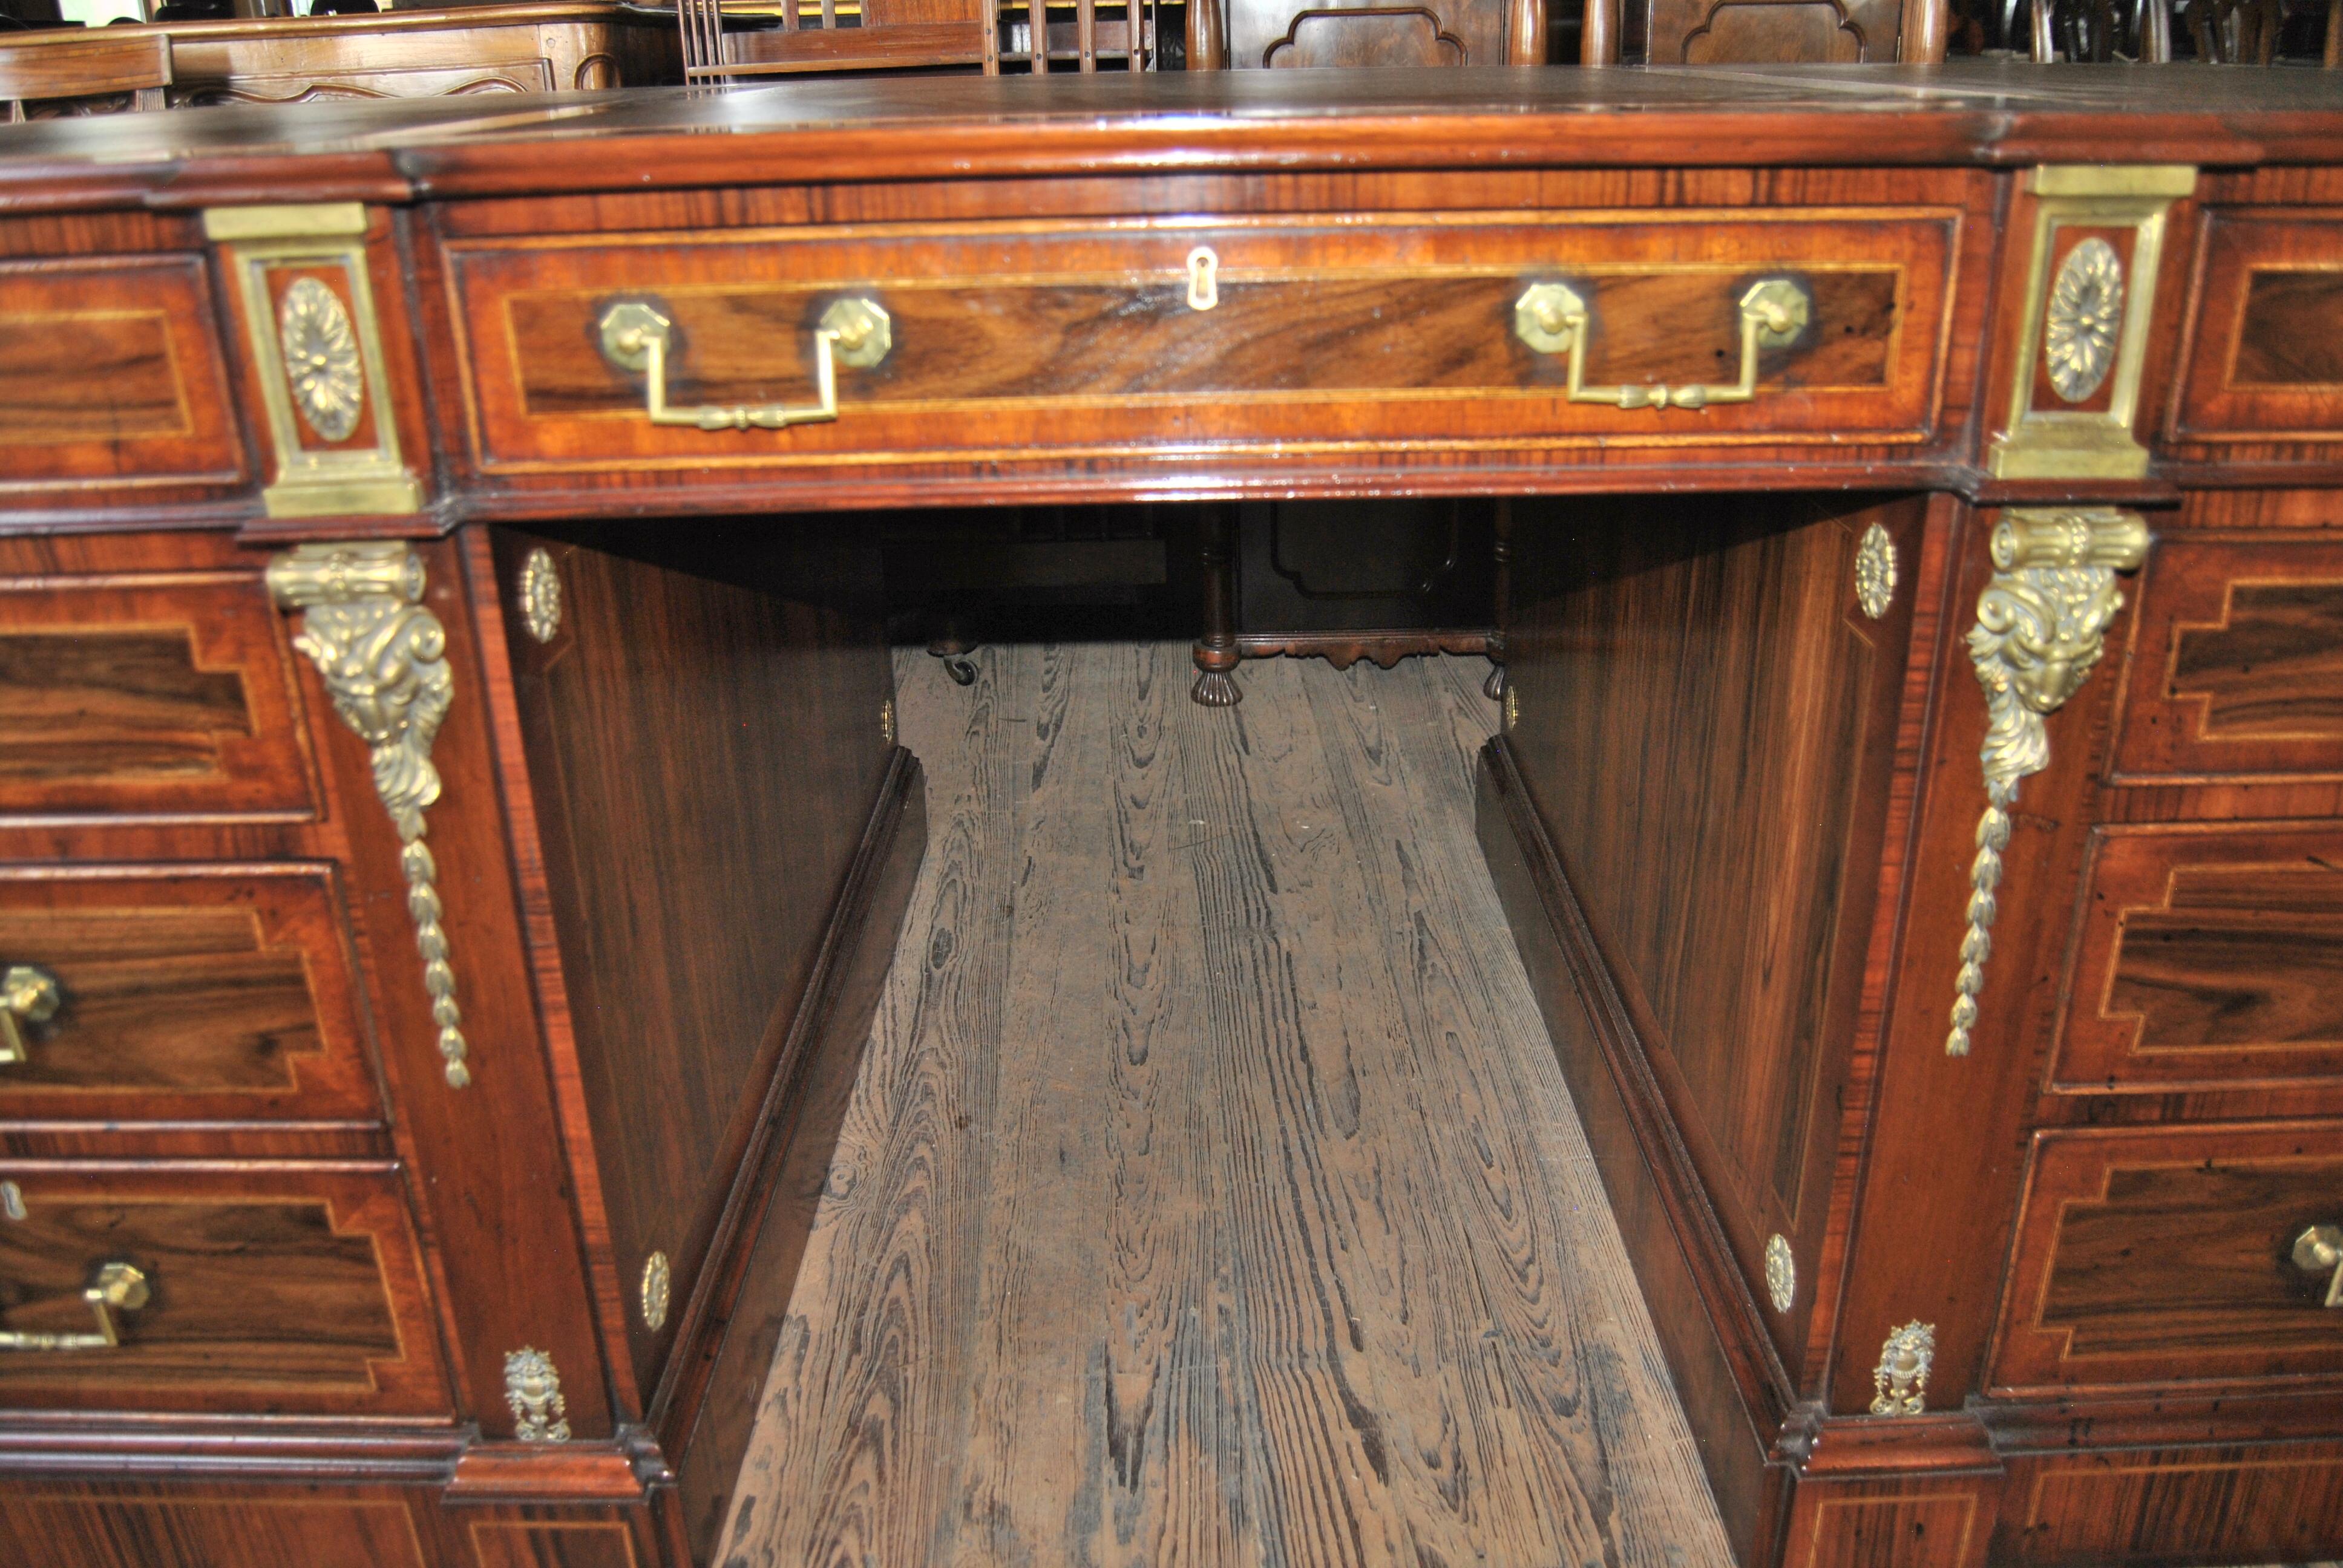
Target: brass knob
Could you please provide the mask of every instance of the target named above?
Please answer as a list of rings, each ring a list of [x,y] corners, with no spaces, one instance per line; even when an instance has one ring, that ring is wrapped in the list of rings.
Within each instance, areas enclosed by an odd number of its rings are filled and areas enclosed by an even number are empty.
[[[55,976],[33,965],[15,965],[0,974],[0,1064],[20,1063],[26,1060],[27,1045],[23,1024],[45,1022],[55,1016],[62,1002],[61,991]]]
[[[2343,1226],[2333,1224],[2315,1224],[2305,1228],[2295,1239],[2290,1254],[2295,1266],[2307,1274],[2329,1276],[2323,1305],[2329,1309],[2343,1307]]]

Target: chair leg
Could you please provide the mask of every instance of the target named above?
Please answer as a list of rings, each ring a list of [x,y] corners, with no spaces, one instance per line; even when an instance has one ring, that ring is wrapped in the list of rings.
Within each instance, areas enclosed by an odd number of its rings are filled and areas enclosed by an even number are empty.
[[[1193,660],[1199,672],[1191,699],[1200,705],[1217,708],[1235,706],[1242,698],[1232,673],[1242,659],[1236,645],[1232,523],[1232,507],[1211,506],[1204,508],[1201,556],[1202,568],[1204,635],[1193,647]]]

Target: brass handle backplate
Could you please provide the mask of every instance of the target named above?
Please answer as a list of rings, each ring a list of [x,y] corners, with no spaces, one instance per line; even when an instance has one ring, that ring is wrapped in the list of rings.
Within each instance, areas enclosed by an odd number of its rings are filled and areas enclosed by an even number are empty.
[[[84,1290],[83,1298],[93,1312],[97,1327],[96,1333],[54,1333],[0,1332],[0,1352],[70,1352],[119,1348],[123,1344],[122,1327],[116,1314],[145,1308],[152,1294],[146,1274],[126,1261],[109,1261],[100,1265],[90,1285]]]
[[[839,363],[862,369],[880,364],[891,349],[891,318],[883,307],[869,298],[850,297],[836,300],[824,313],[814,333],[816,402],[809,407],[777,404],[669,407],[667,386],[668,355],[673,340],[673,323],[649,303],[625,299],[608,307],[599,320],[602,354],[616,367],[645,376],[647,417],[653,425],[687,427],[708,430],[788,427],[799,424],[831,421],[838,417],[836,367]]]
[[[2343,1308],[2343,1225],[2316,1224],[2305,1228],[2295,1239],[2290,1254],[2297,1268],[2312,1275],[2324,1274],[2329,1276],[2323,1304],[2326,1308]]]
[[[1713,404],[1747,402],[1755,398],[1760,350],[1785,346],[1805,330],[1812,305],[1806,290],[1790,278],[1768,278],[1753,285],[1739,301],[1740,365],[1737,380],[1731,384],[1656,385],[1584,387],[1584,377],[1590,311],[1583,297],[1564,284],[1550,282],[1533,285],[1514,303],[1514,334],[1537,353],[1567,353],[1567,400],[1630,408],[1700,408]]]
[[[24,1025],[46,1021],[56,1014],[63,997],[55,976],[34,965],[15,965],[0,973],[0,1065],[21,1063],[27,1060],[28,1049]]]

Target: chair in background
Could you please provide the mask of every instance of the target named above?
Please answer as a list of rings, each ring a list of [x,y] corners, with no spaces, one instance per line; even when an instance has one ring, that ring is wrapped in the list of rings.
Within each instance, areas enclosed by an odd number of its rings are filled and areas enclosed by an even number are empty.
[[[173,81],[169,37],[140,28],[86,29],[86,35],[9,35],[0,44],[0,99],[7,103],[6,122],[20,123],[35,114],[43,117],[127,108],[143,112],[165,107],[165,90]]]
[[[999,23],[992,0],[860,0],[849,9],[835,0],[819,0],[819,14],[809,15],[800,0],[781,0],[778,5],[734,8],[735,23],[770,18],[776,26],[726,28],[723,0],[678,0],[685,81],[692,84],[719,83],[749,76],[808,73],[972,67],[993,75],[1001,70]]]
[[[2025,47],[2036,63],[2133,61],[2156,65],[2190,57],[2207,64],[2273,65],[2284,59],[2317,57],[2327,69],[2343,65],[2343,0],[2189,0],[2182,8],[2167,0],[2006,0],[2000,22],[2006,45]],[[2286,53],[2290,23],[2298,54]],[[2323,43],[2310,29],[2323,14]],[[2190,52],[2183,55],[2175,45],[2183,37]]]
[[[1580,52],[1583,64],[1609,65],[1634,58],[1654,65],[1906,62],[1936,63],[1945,58],[1948,26],[1946,0],[1587,0]]]
[[[1290,0],[1191,0],[1187,7],[1188,69],[1503,65],[1546,64],[1545,0],[1419,0],[1416,4],[1310,5]]]

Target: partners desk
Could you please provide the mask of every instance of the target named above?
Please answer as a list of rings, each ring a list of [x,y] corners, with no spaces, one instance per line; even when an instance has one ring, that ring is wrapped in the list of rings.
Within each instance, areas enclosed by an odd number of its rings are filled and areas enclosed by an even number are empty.
[[[1502,497],[1501,730],[1482,759],[1482,837],[1732,1537],[1749,1565],[2291,1562],[2343,1550],[2343,86],[2314,71],[1974,67],[1279,73],[843,82],[749,92],[213,110],[37,126],[0,135],[0,1535],[45,1565],[707,1563],[924,838],[919,765],[898,745],[865,511],[938,504]],[[1207,638],[1202,696],[1229,697],[1232,650]]]

